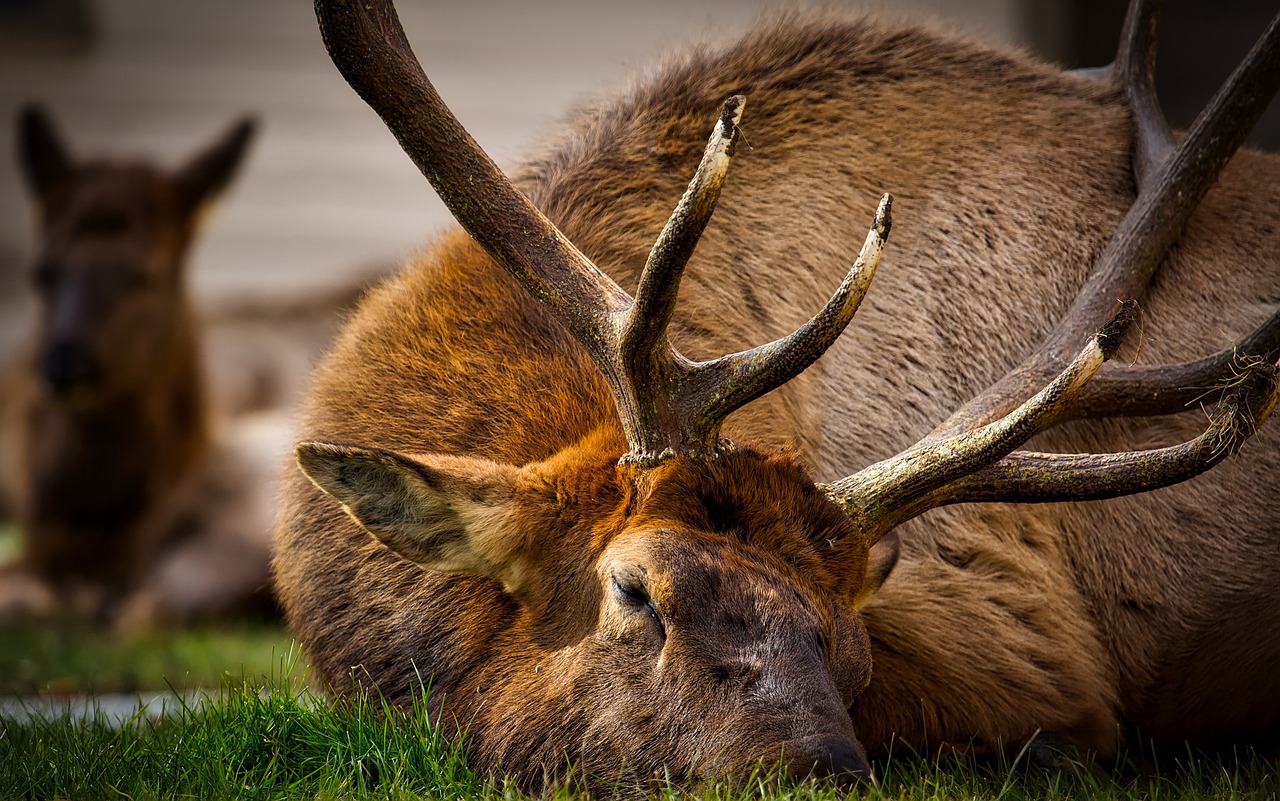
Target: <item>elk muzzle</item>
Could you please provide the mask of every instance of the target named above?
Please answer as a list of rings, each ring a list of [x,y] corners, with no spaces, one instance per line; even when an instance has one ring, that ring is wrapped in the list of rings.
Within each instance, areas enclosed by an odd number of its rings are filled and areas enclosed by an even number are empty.
[[[51,394],[60,397],[65,397],[78,390],[86,389],[96,384],[101,375],[101,366],[97,358],[87,347],[71,339],[57,339],[49,344],[40,354],[38,364],[39,374],[44,384]]]
[[[788,774],[798,779],[815,778],[830,778],[843,787],[863,790],[878,786],[864,749],[856,740],[833,735],[816,737],[801,741],[783,752],[783,767]]]

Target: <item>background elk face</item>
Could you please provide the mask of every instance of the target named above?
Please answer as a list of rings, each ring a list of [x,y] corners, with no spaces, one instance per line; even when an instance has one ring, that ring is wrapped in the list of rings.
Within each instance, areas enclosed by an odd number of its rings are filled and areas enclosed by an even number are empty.
[[[756,764],[782,765],[798,775],[835,775],[848,781],[871,776],[846,709],[870,679],[870,643],[855,606],[867,553],[852,525],[790,458],[735,451],[711,460],[681,458],[641,471],[617,466],[618,452],[585,453],[577,449],[523,469],[460,457],[406,457],[379,451],[311,443],[299,447],[299,460],[308,475],[390,548],[429,569],[488,576],[500,582],[520,608],[510,624],[495,634],[494,659],[478,678],[496,719],[482,711],[467,723],[476,749],[506,772],[523,773],[572,761],[581,773],[608,781],[662,774],[700,778],[748,774]]]
[[[187,313],[183,287],[183,260],[202,210],[230,181],[252,135],[253,123],[241,120],[217,142],[170,175],[145,164],[73,161],[47,117],[39,108],[28,107],[19,120],[19,155],[30,191],[36,200],[41,247],[30,277],[41,303],[36,370],[47,393],[83,404],[116,396],[120,392],[143,384],[176,341],[172,330]]]

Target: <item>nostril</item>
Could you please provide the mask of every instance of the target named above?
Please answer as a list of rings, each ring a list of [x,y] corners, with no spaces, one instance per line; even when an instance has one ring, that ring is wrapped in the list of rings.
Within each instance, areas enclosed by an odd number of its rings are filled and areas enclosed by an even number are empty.
[[[71,341],[61,340],[53,343],[42,353],[39,363],[39,371],[46,383],[56,392],[63,392],[78,386],[90,384],[97,379],[98,370],[96,361],[86,349]]]
[[[855,741],[839,737],[824,737],[803,741],[791,754],[787,760],[787,770],[797,777],[831,778],[844,787],[863,790],[878,787],[873,771],[862,747]]]

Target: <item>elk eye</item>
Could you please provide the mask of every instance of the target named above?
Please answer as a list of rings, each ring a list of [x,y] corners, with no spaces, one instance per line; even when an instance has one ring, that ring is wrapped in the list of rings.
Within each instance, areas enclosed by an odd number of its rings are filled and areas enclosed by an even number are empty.
[[[645,612],[656,621],[660,620],[657,612],[643,584],[628,582],[624,583],[615,578],[613,584],[615,591],[622,602],[627,605]]]
[[[32,283],[38,289],[47,291],[52,290],[57,286],[60,277],[59,272],[55,264],[45,261],[37,264],[32,274]]]

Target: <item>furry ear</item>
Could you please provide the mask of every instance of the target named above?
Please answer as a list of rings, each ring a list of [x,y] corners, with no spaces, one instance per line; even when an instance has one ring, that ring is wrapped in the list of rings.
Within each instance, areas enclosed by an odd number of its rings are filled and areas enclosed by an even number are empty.
[[[898,562],[900,554],[900,541],[898,533],[894,530],[885,535],[869,549],[866,572],[862,586],[854,599],[854,609],[861,609],[881,588]]]
[[[257,122],[253,117],[244,117],[237,121],[213,143],[198,153],[175,173],[174,180],[180,202],[188,214],[194,215],[214,201],[230,183],[243,159],[256,132]]]
[[[356,521],[394,552],[432,571],[483,575],[499,580],[514,594],[517,590],[519,548],[506,521],[513,508],[518,467],[479,459],[443,456],[411,457],[387,451],[307,441],[295,449],[298,465],[317,487],[336,498]]]
[[[37,198],[45,198],[54,187],[68,176],[73,168],[73,161],[47,111],[37,104],[28,104],[20,112],[17,123],[18,159],[29,191]]]

